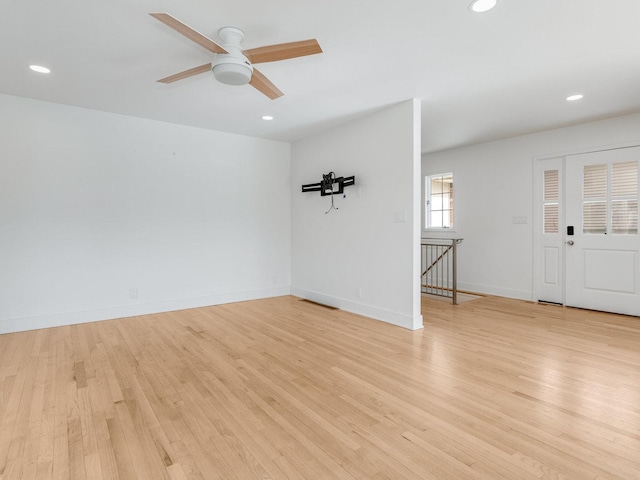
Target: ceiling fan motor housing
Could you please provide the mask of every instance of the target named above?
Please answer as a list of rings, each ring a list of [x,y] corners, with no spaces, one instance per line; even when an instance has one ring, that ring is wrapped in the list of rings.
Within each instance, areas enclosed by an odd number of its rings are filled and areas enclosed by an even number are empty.
[[[253,72],[253,68],[247,57],[243,54],[240,45],[244,38],[244,34],[241,30],[234,27],[223,27],[218,32],[220,37],[223,41],[223,47],[229,53],[217,53],[212,66],[212,70],[216,79],[222,83],[232,85],[244,85],[250,82]]]

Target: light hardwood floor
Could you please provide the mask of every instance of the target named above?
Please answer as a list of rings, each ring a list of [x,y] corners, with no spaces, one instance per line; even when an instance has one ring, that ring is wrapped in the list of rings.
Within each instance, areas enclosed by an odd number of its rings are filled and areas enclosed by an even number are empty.
[[[455,306],[424,299],[425,329],[414,332],[286,297],[256,301],[0,336],[0,479],[147,479],[151,480],[358,479],[480,479],[495,480],[562,479],[623,480],[640,479],[640,319],[488,297]]]

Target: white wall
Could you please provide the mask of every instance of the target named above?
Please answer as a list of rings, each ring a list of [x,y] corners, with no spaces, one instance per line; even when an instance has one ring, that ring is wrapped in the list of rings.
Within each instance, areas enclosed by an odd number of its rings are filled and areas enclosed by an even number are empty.
[[[421,328],[419,284],[420,188],[420,102],[411,100],[295,143],[292,147],[292,294],[412,329]],[[335,204],[339,210],[324,214],[330,205],[330,197],[321,197],[319,192],[301,193],[301,184],[318,183],[329,170],[340,176],[356,175],[356,185],[345,189],[346,198],[335,196]],[[395,222],[396,214],[403,216],[405,211],[407,222]]]
[[[422,155],[422,170],[424,175],[454,171],[454,231],[441,235],[423,231],[424,236],[454,236],[465,238],[459,249],[459,289],[534,301],[533,269],[533,163],[535,158],[557,156],[632,143],[640,143],[640,115],[636,114],[617,118],[430,154]],[[527,224],[513,224],[513,217],[526,217]]]
[[[0,95],[0,130],[2,154],[0,158],[0,333],[4,332],[228,302],[290,293],[290,144],[276,142]],[[137,289],[137,298],[130,298],[131,289]]]

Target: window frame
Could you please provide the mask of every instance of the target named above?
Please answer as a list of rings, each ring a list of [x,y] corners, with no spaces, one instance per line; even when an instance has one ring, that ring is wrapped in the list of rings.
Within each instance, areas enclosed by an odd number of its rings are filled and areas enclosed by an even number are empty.
[[[618,236],[638,236],[640,232],[638,228],[638,201],[639,195],[637,179],[638,173],[638,163],[636,159],[631,161],[596,163],[582,166],[582,199],[582,235],[597,235],[608,234]],[[616,185],[615,172],[616,165],[634,165],[634,173],[630,178],[635,182],[635,189],[632,193],[620,194],[615,194],[614,190]],[[615,202],[636,202],[635,210],[626,209],[625,213],[627,217],[631,214],[636,223],[625,229],[620,227],[616,229],[615,221],[616,215]],[[594,218],[604,218],[604,225],[599,229],[592,228],[587,230],[585,225],[588,219],[593,218],[585,212],[596,211],[591,208],[586,209],[598,205],[603,206],[601,214],[595,213]],[[600,167],[601,174],[600,185],[594,182],[597,177],[587,176],[587,171],[596,171],[596,167]],[[591,189],[600,187],[600,195],[591,194],[591,191],[587,192],[588,187]],[[591,181],[587,182],[588,177]]]
[[[561,233],[561,221],[560,217],[561,209],[561,199],[560,195],[561,187],[560,183],[561,173],[559,168],[542,169],[542,211],[541,215],[542,219],[542,227],[541,231],[543,235],[557,235]],[[547,172],[555,172],[555,178],[555,186],[555,198],[552,196],[547,199],[547,193],[550,189],[547,184]],[[556,213],[554,216],[555,224],[551,223],[547,224],[547,207],[551,207],[555,206]],[[555,227],[555,230],[552,228],[547,229],[547,227]]]
[[[423,175],[423,212],[422,217],[423,231],[440,232],[455,232],[456,220],[455,222],[456,189],[452,188],[452,193],[450,199],[450,209],[444,209],[439,211],[451,211],[451,227],[433,226],[429,225],[429,220],[431,212],[430,204],[431,188],[431,182],[433,178],[451,177],[452,185],[454,184],[455,173],[451,170],[443,173],[428,173]]]

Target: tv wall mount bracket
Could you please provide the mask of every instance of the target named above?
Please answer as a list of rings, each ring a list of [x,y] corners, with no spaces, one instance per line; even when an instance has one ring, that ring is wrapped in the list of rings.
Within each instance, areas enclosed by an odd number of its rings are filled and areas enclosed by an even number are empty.
[[[343,177],[336,177],[335,172],[330,172],[327,174],[322,174],[322,181],[317,183],[302,185],[302,192],[311,192],[320,191],[320,196],[326,196],[331,195],[331,208],[326,213],[327,213],[333,209],[339,209],[333,205],[333,195],[338,194],[343,194],[345,187],[355,185],[355,176]]]
[[[344,191],[344,187],[355,185],[355,176],[343,177],[336,177],[335,172],[330,172],[327,174],[322,174],[323,178],[321,182],[306,185],[302,185],[302,192],[309,192],[320,191],[320,195],[323,196],[338,194],[342,194]],[[337,188],[333,186],[337,183]]]

